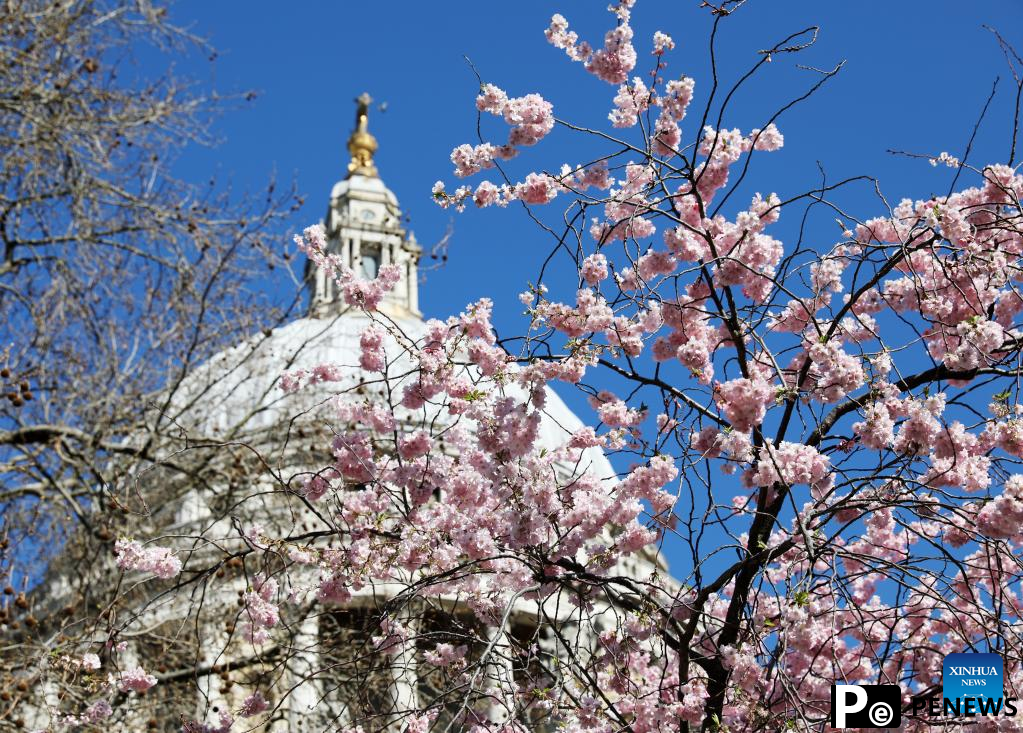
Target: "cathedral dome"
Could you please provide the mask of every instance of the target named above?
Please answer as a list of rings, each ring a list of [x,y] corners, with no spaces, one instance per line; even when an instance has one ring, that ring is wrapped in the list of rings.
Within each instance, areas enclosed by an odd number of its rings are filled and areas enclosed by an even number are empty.
[[[384,204],[390,212],[397,217],[400,213],[399,203],[396,196],[384,183],[380,178],[375,176],[352,175],[334,184],[331,193],[331,200],[353,199]]]
[[[372,323],[364,314],[350,310],[331,315],[303,317],[221,354],[193,375],[190,392],[202,409],[195,412],[197,432],[213,440],[247,439],[260,444],[280,441],[282,431],[292,422],[299,425],[308,421],[330,424],[330,399],[339,392],[380,392],[380,377],[368,375],[360,366],[360,335]],[[547,387],[547,399],[540,425],[539,446],[552,451],[585,425],[553,390]],[[393,374],[405,374],[413,368],[401,343],[417,342],[426,334],[426,322],[408,314],[391,318],[384,346]],[[299,380],[326,365],[331,366],[330,380],[311,385],[291,394],[281,387],[281,375],[290,374]],[[585,452],[590,471],[602,478],[612,478],[615,472],[601,450],[593,448]],[[525,399],[525,391],[511,383],[504,388],[509,396]],[[389,387],[400,394],[402,378],[389,379]],[[431,414],[429,420],[442,416]]]
[[[381,393],[381,375],[371,374],[360,368],[360,337],[371,321],[362,311],[348,306],[332,280],[309,263],[305,272],[310,304],[307,316],[257,335],[216,356],[189,375],[175,420],[195,435],[213,441],[244,441],[269,451],[273,458],[285,458],[281,451],[294,427],[315,422],[323,432],[331,425],[331,398],[340,393]],[[397,197],[379,177],[372,155],[378,145],[367,129],[368,98],[360,98],[355,130],[348,146],[352,159],[347,176],[333,186],[324,224],[328,251],[364,279],[373,279],[383,265],[398,265],[401,277],[379,306],[386,332],[384,350],[390,363],[386,388],[400,397],[403,375],[414,371],[408,356],[409,346],[422,339],[427,329],[418,304],[418,262],[421,251],[413,236],[404,229]],[[549,389],[540,426],[539,447],[553,451],[584,425],[556,393]],[[616,474],[601,450],[587,449],[583,459],[593,475],[610,481]],[[282,375],[311,384],[291,393],[282,388]],[[511,383],[505,387],[507,395],[525,400],[523,389]],[[426,405],[427,420],[445,420],[439,409]],[[424,420],[421,414],[410,417],[410,422]]]

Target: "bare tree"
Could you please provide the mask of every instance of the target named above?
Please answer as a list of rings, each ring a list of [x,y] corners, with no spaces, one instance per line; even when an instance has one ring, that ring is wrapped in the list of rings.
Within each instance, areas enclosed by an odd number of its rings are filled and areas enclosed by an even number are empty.
[[[299,202],[292,190],[276,191],[272,180],[263,192],[240,197],[214,180],[195,185],[172,174],[175,152],[188,146],[214,144],[211,122],[227,107],[243,105],[250,93],[228,98],[172,72],[174,62],[184,56],[215,56],[203,40],[171,23],[166,8],[157,3],[108,0],[6,0],[0,4],[0,312],[3,394],[0,410],[0,501],[7,544],[3,570],[14,579],[38,574],[60,543],[70,517],[100,541],[112,538],[111,518],[128,511],[123,457],[138,459],[157,452],[163,440],[176,430],[165,409],[185,374],[223,346],[280,318],[295,302],[277,308],[255,283],[288,270],[277,244],[283,217]]]

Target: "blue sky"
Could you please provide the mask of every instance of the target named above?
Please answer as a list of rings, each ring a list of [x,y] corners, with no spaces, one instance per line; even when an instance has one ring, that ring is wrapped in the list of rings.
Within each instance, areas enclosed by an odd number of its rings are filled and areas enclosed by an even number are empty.
[[[295,179],[307,203],[291,222],[296,230],[322,217],[331,185],[343,175],[347,159],[344,144],[352,123],[354,97],[366,90],[389,106],[385,114],[374,113],[370,126],[382,145],[377,158],[381,174],[398,196],[422,244],[437,241],[453,218],[455,226],[447,267],[431,275],[421,294],[426,314],[444,317],[484,294],[496,299],[498,324],[512,328],[521,310],[515,297],[535,275],[547,243],[519,209],[472,211],[457,217],[434,206],[428,192],[436,179],[454,182],[448,156],[457,143],[474,142],[476,78],[463,57],[468,56],[483,76],[516,95],[538,90],[554,103],[555,113],[577,123],[605,128],[613,90],[548,45],[542,33],[554,11],[563,13],[582,37],[597,42],[613,20],[602,2],[444,3],[307,2],[293,4],[184,1],[174,7],[174,18],[210,39],[221,54],[214,64],[185,69],[211,81],[221,93],[256,90],[258,98],[220,120],[216,129],[223,142],[216,150],[188,150],[178,165],[178,174],[201,182],[215,172],[238,189],[257,189],[273,170],[283,180]],[[732,78],[757,59],[756,52],[793,31],[816,23],[821,29],[818,45],[797,61],[823,68],[847,59],[846,69],[815,97],[778,121],[787,141],[783,152],[761,157],[751,189],[789,194],[807,189],[816,179],[819,160],[831,179],[868,172],[879,177],[889,198],[918,197],[948,187],[949,173],[917,161],[893,158],[887,148],[960,154],[995,77],[1008,74],[1001,53],[984,24],[992,25],[1023,50],[1023,1],[808,2],[793,0],[752,0],[723,24],[719,52],[724,79]],[[653,30],[665,30],[677,40],[668,71],[697,78],[695,110],[708,90],[706,40],[711,16],[694,0],[638,0],[633,17],[642,66]],[[752,128],[810,79],[782,57],[738,101],[726,125]],[[1001,95],[989,113],[971,160],[976,163],[1001,161],[1007,156],[1011,78],[1002,78]],[[513,172],[586,160],[570,137],[556,134],[517,160]],[[877,203],[863,196],[858,214],[875,215]],[[506,130],[495,124],[493,136],[502,140]]]

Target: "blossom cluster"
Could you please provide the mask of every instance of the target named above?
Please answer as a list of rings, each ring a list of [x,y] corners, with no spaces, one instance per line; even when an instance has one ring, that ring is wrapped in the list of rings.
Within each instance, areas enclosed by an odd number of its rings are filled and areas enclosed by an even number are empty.
[[[123,671],[119,678],[119,686],[122,691],[144,692],[157,684],[157,678],[140,667],[135,667]]]
[[[382,265],[376,277],[370,280],[359,277],[338,254],[328,252],[325,229],[319,224],[305,228],[303,234],[294,238],[296,245],[315,265],[323,270],[326,276],[334,279],[341,291],[347,305],[369,311],[377,310],[386,295],[401,279],[402,275],[400,266],[393,264]]]
[[[169,579],[175,577],[181,572],[182,566],[181,562],[170,549],[156,546],[145,547],[137,540],[120,539],[115,544],[115,551],[117,558],[117,566],[123,570],[136,570],[150,573],[162,579]]]
[[[279,609],[275,601],[278,590],[278,584],[277,579],[260,574],[254,579],[252,588],[244,593],[243,628],[244,636],[254,644],[262,644],[269,640],[271,634],[268,630],[277,625],[280,619]]]

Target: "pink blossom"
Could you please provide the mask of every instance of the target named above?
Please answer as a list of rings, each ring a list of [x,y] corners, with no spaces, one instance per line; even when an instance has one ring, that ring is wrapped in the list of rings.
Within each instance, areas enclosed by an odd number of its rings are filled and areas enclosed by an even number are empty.
[[[842,292],[843,288],[841,276],[848,263],[847,258],[836,256],[828,256],[811,265],[811,273],[812,285],[818,293],[828,290],[835,292]]]
[[[113,713],[113,709],[107,700],[98,700],[90,705],[85,712],[85,722],[89,724],[95,724],[110,717]]]
[[[304,481],[302,491],[302,495],[310,501],[318,501],[330,490],[330,484],[328,480],[319,474],[314,474]]]
[[[87,653],[82,656],[80,663],[81,669],[92,670],[96,670],[100,668],[101,664],[100,660],[97,654],[93,653]]]
[[[182,568],[181,562],[170,549],[161,547],[143,547],[141,543],[133,540],[121,539],[114,544],[118,567],[124,570],[137,570],[150,573],[162,579],[169,579],[178,575]]]
[[[372,637],[372,641],[376,648],[386,654],[393,655],[401,653],[402,645],[414,636],[410,628],[390,616],[384,616],[380,623],[381,634]]]
[[[528,174],[524,181],[514,185],[513,191],[516,198],[528,204],[546,204],[557,196],[556,182],[549,175],[532,172]]]
[[[636,125],[640,115],[649,106],[651,97],[650,92],[640,77],[635,77],[631,85],[623,84],[614,99],[615,108],[608,116],[614,127],[619,128],[628,128]]]
[[[119,679],[119,689],[124,692],[134,691],[137,692],[144,692],[157,684],[157,679],[152,675],[147,673],[140,667],[135,667],[121,672]]]
[[[502,117],[511,128],[507,144],[499,147],[486,142],[476,146],[461,145],[452,152],[451,159],[455,166],[456,175],[464,177],[493,166],[495,158],[508,159],[516,155],[515,146],[533,146],[550,133],[554,125],[553,109],[551,104],[538,94],[528,94],[521,97],[510,98],[504,91],[491,84],[485,84],[475,103],[478,109]],[[440,193],[435,186],[434,197]]]
[[[376,310],[385,294],[391,290],[401,277],[401,268],[391,263],[380,268],[377,278],[368,281],[357,277],[353,270],[336,254],[328,254],[325,232],[322,225],[314,225],[305,229],[302,236],[296,236],[295,241],[299,249],[308,256],[311,261],[338,284],[348,305],[370,311]],[[435,200],[446,202],[450,199],[443,190],[443,184],[439,181],[434,187]]]
[[[804,300],[800,299],[791,299],[783,310],[771,316],[770,325],[771,330],[779,332],[799,333],[807,329],[810,324],[815,321],[815,313],[826,305],[826,301],[819,299]]]
[[[551,131],[554,125],[554,119],[552,105],[538,94],[529,94],[522,97],[509,99],[503,108],[503,116],[506,122],[513,127],[507,144],[515,146],[529,146],[534,145]]]
[[[711,252],[704,238],[684,226],[665,230],[663,237],[668,249],[678,258],[687,261],[698,261],[706,258]]]
[[[451,154],[451,160],[455,167],[455,176],[466,177],[492,167],[495,157],[499,157],[498,149],[488,142],[475,146],[464,144],[454,149]]]
[[[997,538],[1019,538],[1023,532],[1023,476],[1015,474],[1005,480],[1003,492],[982,508],[977,517],[978,528],[989,536]]]
[[[326,231],[321,223],[306,228],[301,236],[295,236],[294,241],[298,249],[302,252],[319,268],[332,274],[339,268],[342,263],[339,256],[327,253]]]
[[[656,55],[661,55],[666,52],[675,48],[675,43],[670,36],[660,31],[656,31],[653,36],[653,53]]]
[[[405,729],[405,733],[428,733],[432,721],[436,715],[436,711],[423,715],[415,715],[409,718]]]
[[[578,40],[578,35],[574,32],[568,30],[569,25],[566,19],[559,14],[555,14],[551,20],[550,26],[545,32],[548,41],[557,48],[565,50],[567,55],[574,60],[583,61],[589,57],[591,53],[589,45],[584,42],[579,45]]]
[[[769,448],[761,457],[755,468],[744,476],[744,482],[750,486],[770,486],[776,482],[788,484],[808,484],[816,487],[830,478],[830,461],[812,446],[782,441],[777,449]]]
[[[754,456],[749,433],[733,431],[718,436],[715,442],[726,455],[732,460],[739,463],[744,463],[752,461]],[[727,465],[724,469],[727,474],[734,471],[735,465]]]
[[[265,711],[269,708],[269,704],[260,691],[256,691],[245,698],[238,713],[243,717],[253,717]]]
[[[399,455],[406,460],[410,460],[420,456],[426,455],[430,451],[432,442],[429,433],[423,429],[407,435],[403,436],[399,439],[398,449]]]
[[[990,470],[991,462],[987,456],[974,454],[970,452],[962,455],[940,457],[936,455],[931,455],[931,467],[920,479],[921,483],[934,487],[951,486],[958,486],[969,492],[976,492],[987,488],[991,482]]]
[[[706,427],[698,432],[693,433],[690,443],[693,449],[700,452],[706,458],[715,458],[721,454],[721,450],[718,439],[721,434],[717,428],[713,427]]]
[[[589,285],[594,286],[607,278],[609,274],[606,256],[600,253],[596,253],[586,257],[583,262],[580,271],[584,279]]]
[[[959,167],[960,163],[958,159],[946,152],[942,152],[939,156],[930,159],[931,166],[936,166],[940,163],[952,168]]]
[[[298,547],[289,547],[288,554],[289,559],[298,564],[308,565],[316,563],[317,555],[312,551],[306,548]]]
[[[659,276],[668,275],[674,272],[677,264],[676,260],[670,253],[658,251],[651,249],[639,258],[637,265],[637,271],[640,278],[648,282]]]
[[[500,88],[492,84],[487,83],[482,86],[481,91],[476,100],[476,105],[478,110],[487,112],[497,115],[501,115],[508,100],[507,94]]]
[[[727,257],[718,265],[717,276],[718,282],[723,285],[740,285],[745,295],[756,302],[762,302],[770,291],[776,266],[781,257],[783,248],[779,241],[767,235],[755,234],[751,237],[745,237],[738,239],[735,246],[727,253]]]
[[[748,648],[741,651],[733,646],[727,646],[722,649],[722,657],[725,668],[730,670],[732,679],[739,688],[749,693],[756,693],[764,673],[763,668],[754,655]]]
[[[645,411],[629,408],[625,402],[608,392],[602,392],[595,398],[591,398],[591,402],[596,408],[601,421],[609,427],[631,427],[636,425],[645,418]]]
[[[484,695],[486,708],[469,704],[455,723],[477,733],[517,733],[519,724],[493,714],[551,719],[570,733],[605,733],[624,725],[641,733],[703,728],[772,730],[822,719],[833,682],[905,681],[913,691],[940,686],[942,657],[997,637],[1014,660],[1023,610],[1016,554],[1023,539],[1023,480],[1009,472],[1023,452],[1023,410],[1015,384],[1023,303],[1019,292],[1023,239],[1018,227],[1023,176],[1006,164],[983,168],[972,186],[924,200],[904,199],[874,218],[834,207],[843,241],[832,246],[816,216],[795,221],[785,240],[772,228],[783,210],[778,195],[756,193],[745,206],[732,193],[772,182],[749,156],[783,147],[778,128],[689,130],[685,121],[695,82],[665,71],[673,39],[655,33],[650,75],[636,78],[630,0],[613,3],[613,26],[599,49],[591,48],[556,15],[546,33],[550,42],[614,87],[614,126],[648,125],[616,141],[593,135],[582,166],[539,159],[518,185],[494,180],[433,191],[441,207],[529,205],[569,198],[552,247],[544,284],[528,285],[523,330],[496,337],[493,301],[483,298],[449,319],[374,325],[360,336],[358,366],[372,378],[352,381],[351,365],[301,365],[280,380],[289,391],[320,382],[335,390],[330,430],[309,441],[332,452],[322,465],[301,467],[304,487],[272,497],[283,523],[270,533],[246,532],[247,549],[267,556],[242,601],[242,637],[273,642],[285,666],[290,647],[277,596],[286,581],[295,600],[314,587],[317,607],[386,595],[393,603],[372,643],[383,655],[416,654],[455,699]],[[475,105],[509,126],[508,142],[459,145],[451,154],[457,177],[481,173],[552,132],[553,106],[536,94],[514,97],[486,83]],[[582,654],[561,655],[554,681],[532,671],[548,652],[518,635],[519,605],[569,619]],[[329,248],[323,229],[310,227],[298,243],[357,309],[384,303],[374,284],[358,282]],[[555,380],[577,384],[594,409],[582,423],[568,415],[550,388]],[[464,639],[447,638],[430,619],[455,602]],[[694,547],[694,552],[672,554],[672,570],[662,568],[654,542]],[[434,718],[409,710],[401,723],[411,733],[428,733]],[[266,699],[254,692],[240,712],[267,711]],[[203,542],[241,541],[210,528]],[[724,672],[725,689],[709,681],[706,670]],[[510,625],[489,645],[482,630]],[[194,723],[188,730],[210,733],[216,724]],[[290,515],[317,499],[316,513]],[[144,619],[129,602],[123,617]],[[711,465],[742,480],[721,480]]]
[[[362,401],[354,402],[340,396],[334,400],[335,415],[339,421],[352,424],[364,424],[379,433],[388,433],[393,431],[396,423],[394,414],[387,406],[372,402]]]
[[[669,156],[676,154],[681,141],[681,130],[677,122],[663,111],[656,118],[654,129],[654,151],[659,154]]]
[[[873,403],[864,408],[864,420],[853,424],[852,429],[858,435],[865,446],[877,449],[887,448],[892,442],[894,436],[893,431],[895,423],[887,406],[882,403]]]
[[[383,348],[386,333],[378,324],[371,324],[362,333],[360,337],[360,366],[367,371],[384,371],[386,367],[386,355]]]
[[[401,279],[401,269],[396,264],[388,264],[380,267],[378,275],[375,279],[365,280],[357,277],[351,269],[346,267],[339,274],[337,281],[341,288],[346,303],[351,306],[360,308],[367,311],[373,311],[378,308],[383,298]]]
[[[592,188],[606,190],[614,183],[614,179],[610,177],[606,161],[603,161],[573,170],[567,165],[563,167],[561,175],[562,182],[568,187],[572,187],[577,190],[582,191]]]
[[[342,476],[352,481],[359,482],[367,482],[372,480],[374,467],[372,446],[369,436],[362,432],[354,431],[348,431],[335,437],[332,447],[335,460],[334,469]]]
[[[438,643],[433,651],[428,651],[423,655],[428,664],[439,667],[446,667],[456,663],[466,656],[468,649],[467,645],[461,645],[455,646],[448,643]]]
[[[660,106],[667,118],[675,122],[680,122],[685,116],[688,107],[692,100],[696,80],[688,77],[683,77],[679,79],[668,80],[662,93],[656,98],[655,103]]]
[[[585,64],[585,68],[599,78],[609,83],[618,84],[624,83],[628,74],[635,66],[637,59],[637,54],[631,42],[633,37],[633,30],[626,22],[606,33],[603,48],[596,50]]]
[[[91,704],[80,716],[68,715],[63,717],[60,722],[64,726],[70,727],[91,726],[98,724],[110,717],[113,713],[113,709],[109,702],[101,699]]]
[[[784,142],[784,137],[778,130],[773,123],[772,123],[762,130],[755,129],[751,132],[750,137],[753,142],[753,149],[763,151],[775,151],[781,148]]]
[[[770,382],[759,378],[739,378],[717,385],[716,400],[735,431],[745,433],[760,425],[765,417],[768,405],[774,402],[776,390]]]
[[[490,181],[482,181],[477,187],[473,195],[473,200],[477,207],[482,208],[493,205],[503,206],[507,204],[507,197],[504,193],[503,189],[498,187]]]
[[[906,401],[902,407],[908,418],[902,423],[894,442],[894,447],[897,451],[910,454],[922,453],[934,443],[941,429],[941,425],[937,418],[944,412],[945,402],[945,396],[941,394],[922,400],[911,399]]]
[[[270,638],[267,630],[276,626],[280,619],[279,609],[274,600],[278,590],[278,584],[275,578],[265,576],[261,573],[256,575],[253,582],[253,587],[244,594],[244,609],[243,613],[244,623],[243,634],[254,644],[260,644],[265,642]]]
[[[999,422],[989,426],[985,432],[997,447],[1016,457],[1023,457],[1023,420],[1014,418],[1003,422]]]
[[[621,84],[625,82],[629,72],[636,66],[637,54],[632,44],[633,30],[629,24],[631,0],[626,0],[612,5],[609,9],[617,15],[620,23],[605,34],[604,47],[594,50],[586,41],[580,42],[576,33],[568,30],[568,22],[559,13],[552,17],[551,23],[545,34],[549,42],[557,48],[563,49],[572,60],[582,62],[587,70],[608,83]]]
[[[582,449],[601,446],[604,442],[602,438],[597,435],[593,427],[586,427],[574,432],[569,442],[569,446],[573,448],[582,448]]]
[[[1005,339],[1004,329],[998,322],[984,319],[972,318],[957,324],[954,335],[946,332],[932,338],[929,344],[929,349],[936,356],[942,356],[944,362],[951,370],[969,370],[987,366],[992,359],[995,351],[1001,347]],[[947,348],[955,343],[954,348]]]
[[[458,318],[458,324],[464,334],[473,339],[478,339],[492,346],[497,340],[491,324],[491,317],[493,309],[493,301],[488,298],[482,298],[466,308]]]
[[[287,393],[295,392],[306,387],[328,382],[342,381],[345,375],[344,370],[337,364],[322,364],[309,369],[296,369],[282,374],[280,384],[283,391]]]
[[[810,375],[814,382],[814,394],[824,402],[836,402],[857,389],[865,382],[866,376],[860,360],[844,351],[834,339],[824,343],[814,343],[807,350],[811,363]]]

